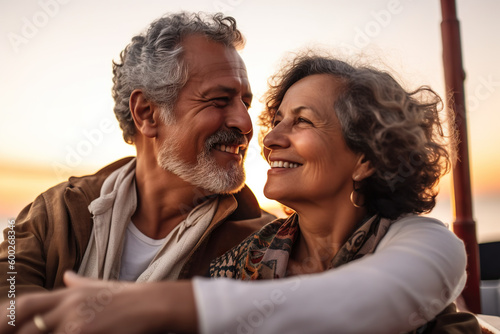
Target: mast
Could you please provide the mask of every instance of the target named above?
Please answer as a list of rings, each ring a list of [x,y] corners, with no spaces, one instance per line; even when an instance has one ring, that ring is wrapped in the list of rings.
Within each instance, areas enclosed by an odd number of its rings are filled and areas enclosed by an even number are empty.
[[[455,113],[455,124],[458,134],[458,160],[452,171],[453,183],[453,208],[454,214],[453,231],[465,244],[467,256],[467,282],[462,295],[469,310],[474,313],[481,313],[480,293],[479,254],[476,235],[476,225],[472,215],[472,201],[469,164],[467,126],[465,109],[464,82],[465,74],[462,64],[462,59],[459,24],[457,17],[455,0],[441,0],[442,20],[441,27],[443,47],[443,60],[447,97],[447,107]]]

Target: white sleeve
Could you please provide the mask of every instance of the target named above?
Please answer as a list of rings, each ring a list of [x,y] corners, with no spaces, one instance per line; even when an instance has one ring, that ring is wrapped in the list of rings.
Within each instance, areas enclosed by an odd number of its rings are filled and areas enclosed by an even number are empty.
[[[466,256],[463,243],[438,220],[411,215],[393,224],[374,253],[336,269],[317,274],[291,277],[279,280],[269,280],[248,282],[225,279],[196,278],[193,283],[201,334],[239,333],[255,334],[272,333],[371,333],[398,333],[414,329],[430,320],[460,295],[465,283]]]

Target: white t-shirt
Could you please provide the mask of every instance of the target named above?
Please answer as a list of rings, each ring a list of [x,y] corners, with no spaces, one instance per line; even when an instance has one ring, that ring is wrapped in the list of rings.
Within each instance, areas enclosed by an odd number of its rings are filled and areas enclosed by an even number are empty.
[[[299,334],[329,333],[384,334],[407,332],[420,326],[433,318],[460,295],[466,280],[466,256],[463,243],[439,221],[427,217],[408,216],[392,224],[374,253],[335,269],[316,274],[297,276],[276,280],[266,280],[254,282],[240,281],[223,278],[216,279],[196,278],[193,282],[201,334],[219,334],[248,333],[259,334],[276,333]]]
[[[160,239],[154,239],[150,238],[144,234],[131,222],[130,222],[127,229],[124,241],[120,270],[119,280],[134,281],[140,276],[149,265],[164,243],[166,238]]]

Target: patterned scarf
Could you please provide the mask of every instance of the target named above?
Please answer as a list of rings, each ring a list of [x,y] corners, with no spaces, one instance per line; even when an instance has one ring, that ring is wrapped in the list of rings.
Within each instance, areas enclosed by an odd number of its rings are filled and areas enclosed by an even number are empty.
[[[279,219],[267,225],[262,229],[249,237],[238,246],[215,260],[210,264],[210,277],[229,277],[237,279],[246,280],[275,279],[285,277],[289,259],[293,245],[299,234],[299,221],[297,213],[285,219]],[[374,252],[380,240],[384,237],[392,222],[391,220],[375,215],[363,223],[350,237],[333,258],[328,269],[336,268],[351,261],[358,259],[367,254]]]

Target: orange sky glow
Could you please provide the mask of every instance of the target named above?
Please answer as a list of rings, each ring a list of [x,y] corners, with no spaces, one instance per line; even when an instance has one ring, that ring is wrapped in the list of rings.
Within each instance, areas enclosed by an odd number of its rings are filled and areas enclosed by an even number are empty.
[[[134,148],[124,143],[112,111],[111,86],[111,63],[132,37],[144,29],[151,21],[167,11],[222,11],[235,17],[248,42],[241,54],[246,64],[254,95],[258,101],[265,91],[267,78],[275,71],[283,57],[303,48],[318,48],[351,60],[367,63],[390,71],[409,89],[427,83],[443,96],[444,86],[442,69],[439,0],[367,0],[353,1],[335,0],[297,1],[233,0],[155,1],[151,0],[97,1],[26,0],[22,1],[0,1],[1,63],[0,98],[2,102],[0,129],[0,219],[11,218],[43,191],[70,176],[88,174],[119,158],[134,154]],[[500,1],[482,0],[480,6],[469,0],[457,0],[458,14],[461,25],[463,56],[467,79],[465,83],[473,196],[477,205],[476,216],[480,230],[480,237],[485,240],[494,235],[500,241],[500,230],[494,218],[500,215],[500,180],[500,132],[497,127],[500,122],[500,68],[498,64],[500,44],[497,34],[500,29]],[[269,208],[277,206],[263,196],[262,189],[265,182],[267,166],[259,154],[260,149],[255,135],[248,153],[246,165],[249,186],[253,189],[262,205]],[[441,219],[450,220],[450,175],[442,180],[438,202]],[[250,111],[254,121],[262,106],[256,101]],[[50,3],[54,4],[50,8],[42,4]]]

